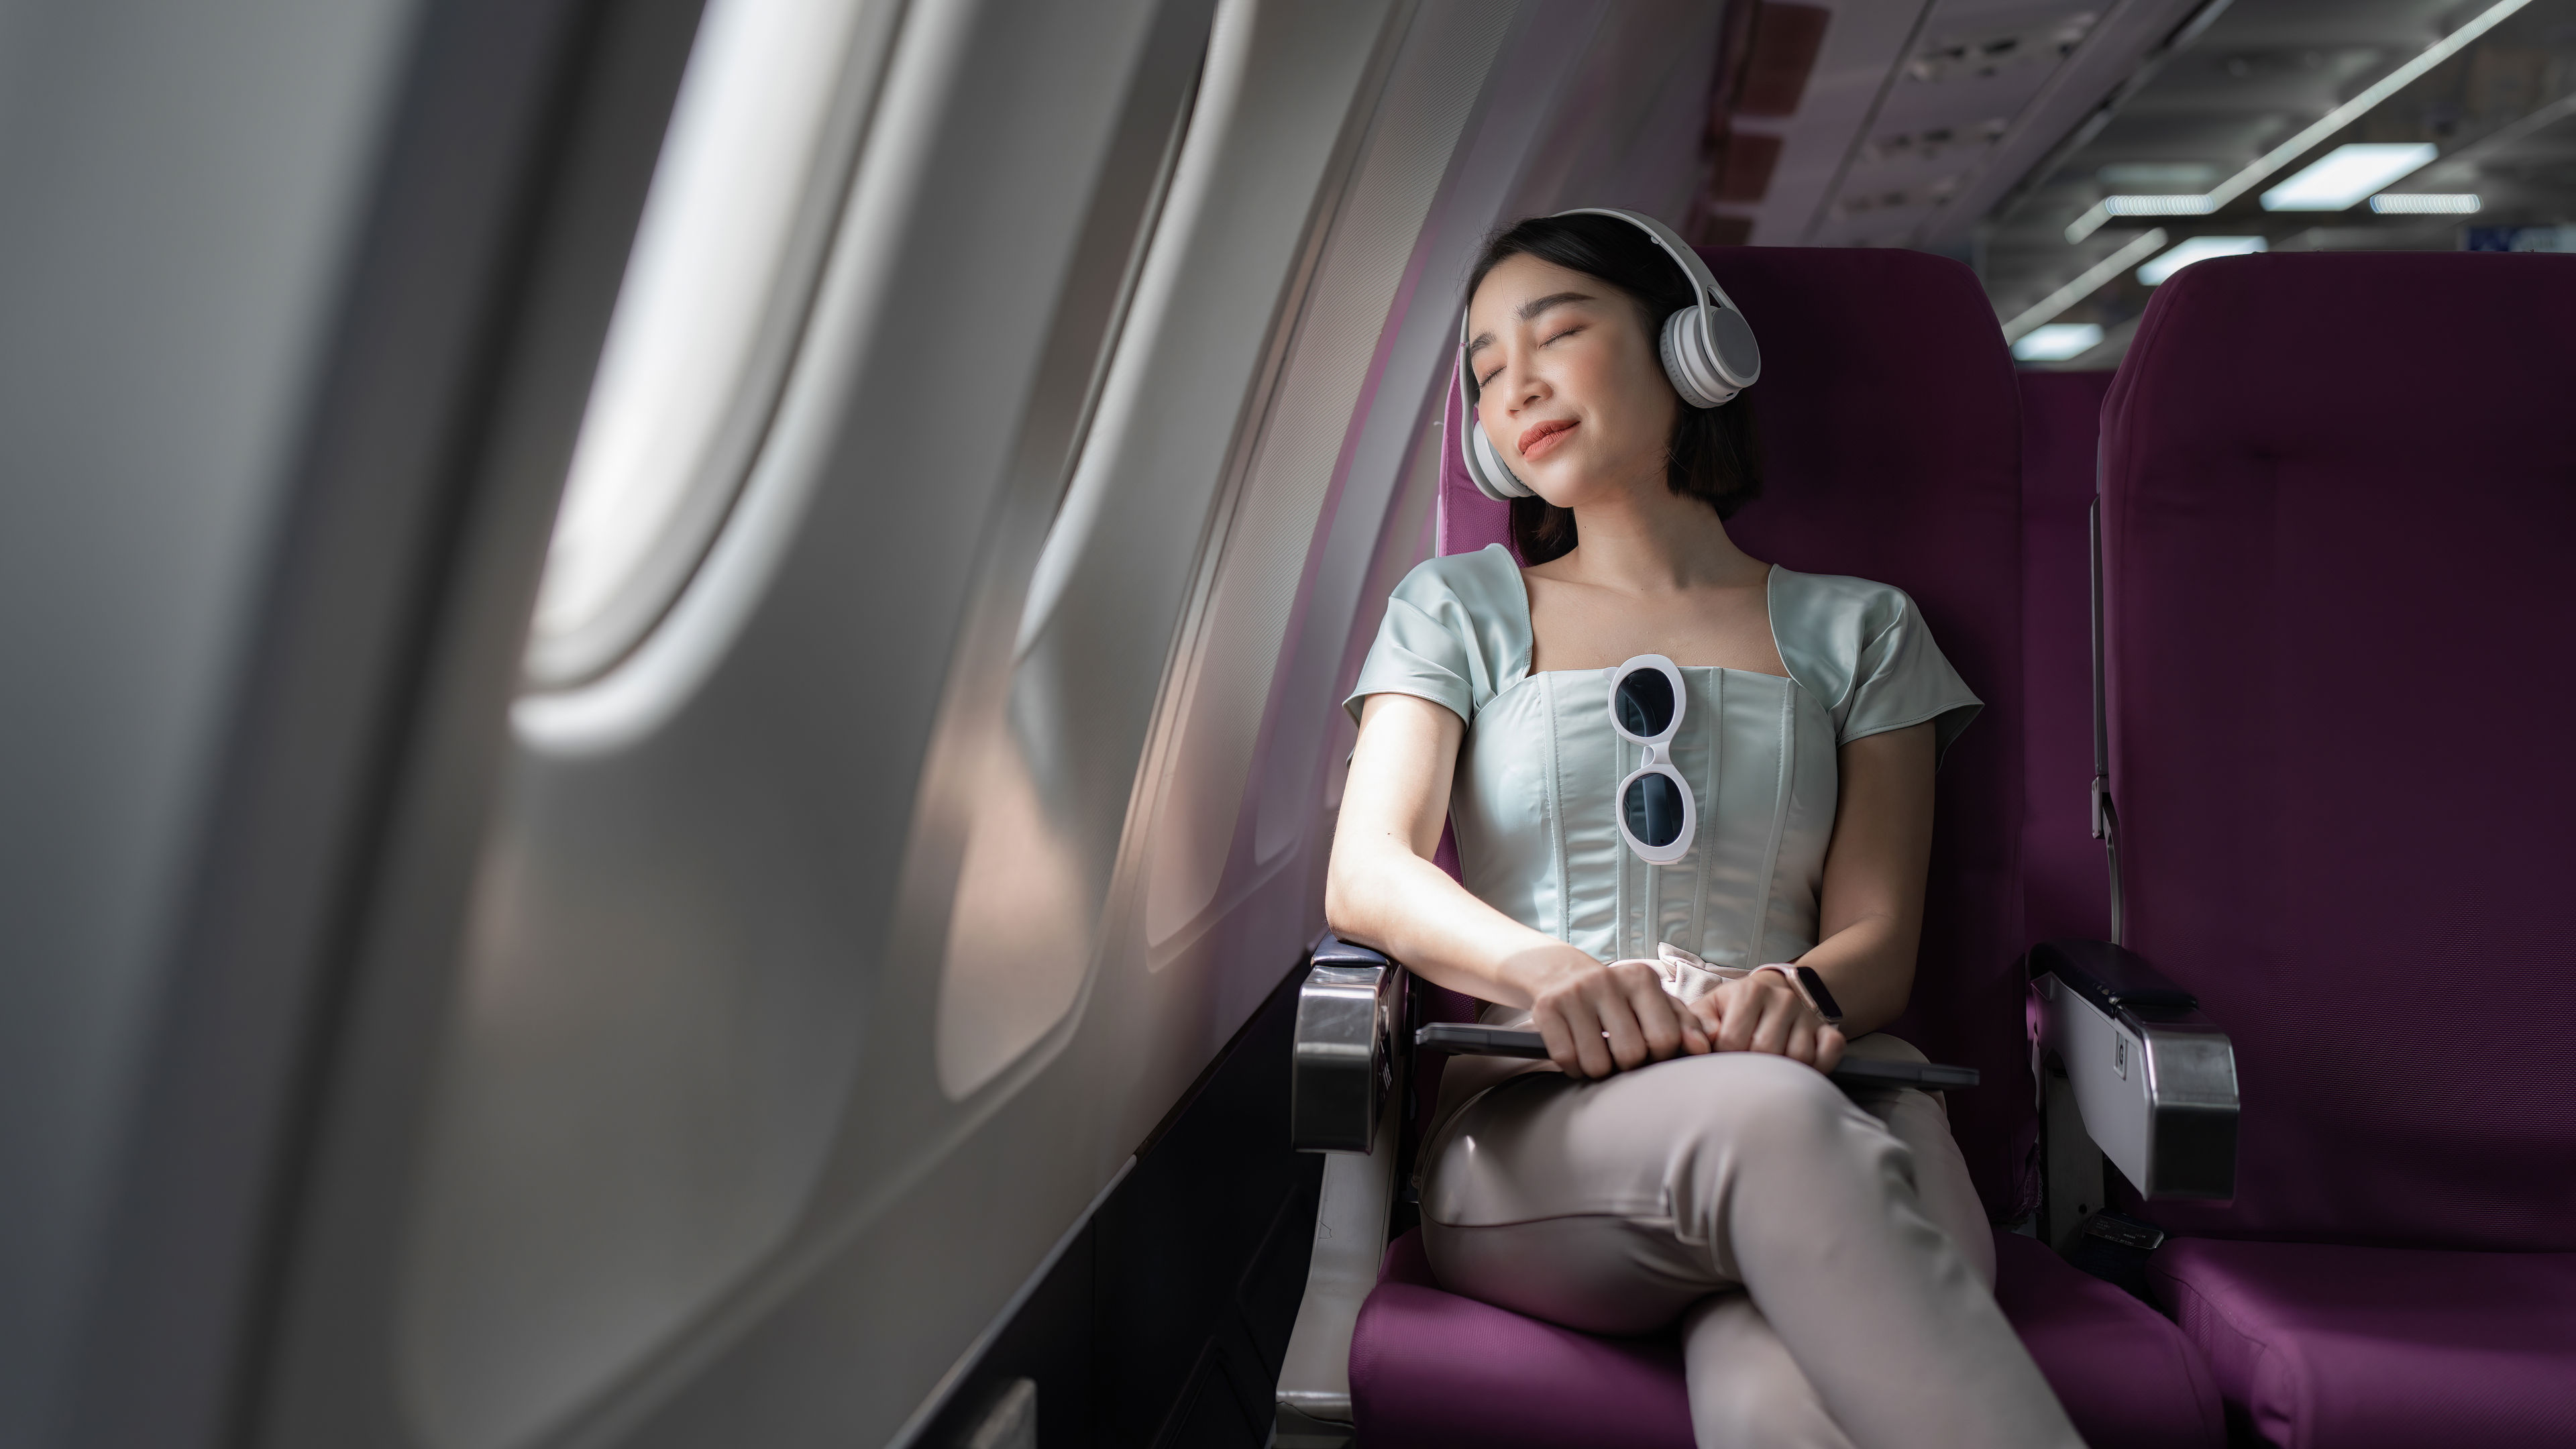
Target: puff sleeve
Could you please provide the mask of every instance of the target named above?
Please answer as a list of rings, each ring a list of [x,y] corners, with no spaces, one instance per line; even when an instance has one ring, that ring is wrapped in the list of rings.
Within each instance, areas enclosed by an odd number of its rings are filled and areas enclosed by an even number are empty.
[[[1518,572],[1509,555],[1495,546],[1482,552],[1431,559],[1415,567],[1390,594],[1384,620],[1345,706],[1356,721],[1369,694],[1404,693],[1439,703],[1468,722],[1496,694],[1498,676],[1516,662],[1524,670],[1529,653],[1525,626],[1519,628],[1503,592],[1522,590]]]
[[[1901,589],[1853,577],[1805,574],[1774,568],[1770,597],[1775,640],[1791,676],[1831,713],[1837,744],[1930,721],[1935,724],[1936,758],[1961,734],[1983,706],[1936,645],[1916,603]]]
[[[1983,706],[1940,650],[1913,601],[1898,590],[1887,591],[1894,596],[1893,618],[1862,645],[1855,666],[1847,710],[1840,715],[1838,744],[1931,721],[1935,730],[1936,758],[1945,752],[1981,710]]]

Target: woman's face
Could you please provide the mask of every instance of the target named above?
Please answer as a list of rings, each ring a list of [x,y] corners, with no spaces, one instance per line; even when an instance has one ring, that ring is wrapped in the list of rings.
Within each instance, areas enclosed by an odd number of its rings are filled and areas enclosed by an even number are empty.
[[[1519,254],[1493,267],[1480,284],[1469,305],[1468,365],[1478,384],[1477,418],[1497,452],[1515,475],[1553,505],[1577,509],[1648,482],[1661,485],[1679,400],[1662,372],[1653,339],[1634,301],[1601,279]]]

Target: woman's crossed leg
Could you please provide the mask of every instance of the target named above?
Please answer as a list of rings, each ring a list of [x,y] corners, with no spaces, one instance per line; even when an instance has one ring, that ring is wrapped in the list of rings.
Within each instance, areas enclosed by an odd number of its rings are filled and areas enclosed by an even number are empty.
[[[1510,1082],[1463,1111],[1433,1142],[1424,1195],[1425,1247],[1443,1285],[1510,1309],[1592,1332],[1638,1335],[1682,1321],[1695,1431],[1702,1446],[1760,1444],[1979,1449],[2080,1444],[2072,1426],[1990,1295],[1991,1245],[1936,1105],[1919,1093],[1875,1093],[1863,1109],[1811,1068],[1773,1055],[1724,1053],[1676,1059],[1590,1083],[1542,1073]],[[1956,1239],[1985,1250],[1973,1260]]]

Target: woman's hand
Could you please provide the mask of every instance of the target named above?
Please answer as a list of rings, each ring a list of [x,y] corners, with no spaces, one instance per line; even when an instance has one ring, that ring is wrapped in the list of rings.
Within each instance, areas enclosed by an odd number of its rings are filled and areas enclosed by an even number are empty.
[[[1600,1078],[1682,1053],[1701,1054],[1712,1050],[1710,1035],[1690,1011],[1665,991],[1654,965],[1636,959],[1605,964],[1572,947],[1559,946],[1542,960],[1524,964],[1534,978],[1531,992],[1533,1025],[1542,1034],[1552,1059],[1564,1072],[1579,1078]]]
[[[1846,1039],[1840,1030],[1826,1024],[1800,992],[1778,971],[1761,971],[1727,982],[1692,1003],[1690,1009],[1702,1031],[1717,1051],[1751,1051],[1782,1054],[1830,1073],[1842,1057]]]

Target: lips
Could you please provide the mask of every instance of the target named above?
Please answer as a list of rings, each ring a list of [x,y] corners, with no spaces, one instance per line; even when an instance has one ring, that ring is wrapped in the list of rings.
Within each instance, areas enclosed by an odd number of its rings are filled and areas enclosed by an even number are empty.
[[[1576,426],[1574,422],[1566,420],[1553,420],[1537,423],[1524,430],[1517,442],[1518,450],[1525,459],[1535,459],[1556,446],[1560,438]]]

